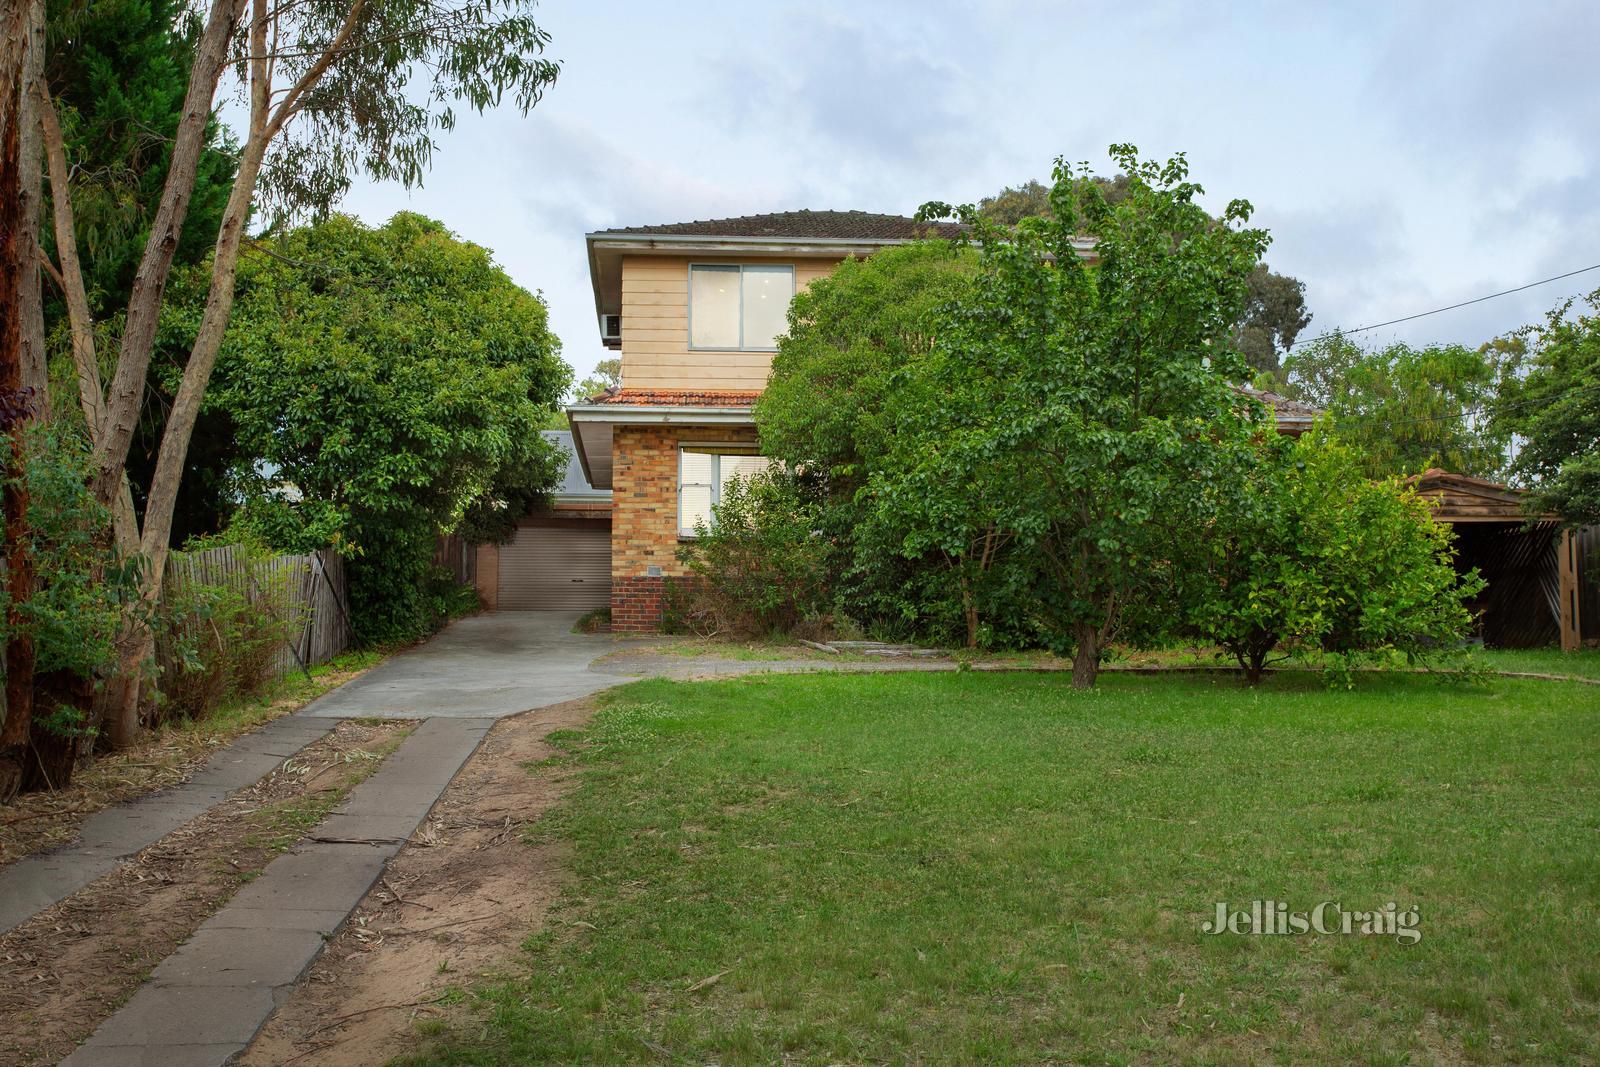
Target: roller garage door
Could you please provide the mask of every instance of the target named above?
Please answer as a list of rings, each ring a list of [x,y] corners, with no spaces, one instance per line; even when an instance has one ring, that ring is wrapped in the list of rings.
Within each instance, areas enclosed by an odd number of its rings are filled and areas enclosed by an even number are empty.
[[[499,549],[499,610],[545,610],[584,611],[609,605],[611,554],[609,523],[570,521],[555,525],[520,525],[512,541]]]

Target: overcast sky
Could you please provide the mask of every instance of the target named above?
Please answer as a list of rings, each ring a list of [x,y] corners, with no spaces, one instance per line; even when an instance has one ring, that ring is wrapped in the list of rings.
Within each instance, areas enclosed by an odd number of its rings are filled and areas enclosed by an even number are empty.
[[[1242,196],[1273,236],[1268,263],[1305,281],[1313,333],[1394,318],[1600,263],[1600,97],[1593,72],[1600,3],[1462,2],[1432,4],[887,2],[585,2],[545,3],[537,10],[564,71],[544,100],[525,118],[508,109],[463,120],[444,140],[422,190],[358,184],[343,207],[375,224],[406,208],[438,218],[464,238],[488,247],[519,284],[544,293],[567,359],[581,376],[607,354],[599,344],[582,234],[597,229],[803,208],[911,213],[930,198],[963,203],[1048,172],[1058,154],[1110,172],[1107,145],[1131,141],[1149,158],[1184,151],[1212,209]],[[1600,271],[1366,336],[1369,340],[1478,342],[1537,318],[1563,297],[1600,288]]]

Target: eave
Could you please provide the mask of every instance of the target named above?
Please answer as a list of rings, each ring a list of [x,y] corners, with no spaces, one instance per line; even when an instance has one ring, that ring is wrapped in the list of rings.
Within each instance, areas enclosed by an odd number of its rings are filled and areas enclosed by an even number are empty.
[[[568,407],[566,411],[573,434],[574,448],[587,480],[597,489],[611,490],[613,474],[612,461],[613,428],[618,425],[752,426],[754,422],[751,406],[681,406],[614,404],[585,404]]]

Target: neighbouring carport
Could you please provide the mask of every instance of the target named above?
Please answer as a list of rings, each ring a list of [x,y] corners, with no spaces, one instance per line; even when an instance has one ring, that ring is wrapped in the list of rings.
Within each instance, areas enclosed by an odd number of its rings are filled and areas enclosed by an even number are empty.
[[[1456,534],[1456,565],[1462,572],[1475,567],[1488,583],[1473,606],[1479,615],[1481,634],[1486,646],[1512,648],[1540,647],[1558,642],[1564,650],[1577,650],[1583,641],[1582,619],[1588,585],[1582,545],[1593,540],[1586,531],[1563,529],[1555,516],[1529,521],[1522,492],[1498,483],[1431,468],[1412,482],[1419,494],[1433,501],[1435,519],[1451,525]]]

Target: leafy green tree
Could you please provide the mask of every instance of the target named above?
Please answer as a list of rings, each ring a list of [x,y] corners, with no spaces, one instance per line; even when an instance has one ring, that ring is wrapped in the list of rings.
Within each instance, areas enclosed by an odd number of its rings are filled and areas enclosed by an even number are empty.
[[[60,789],[70,783],[81,741],[92,732],[93,679],[116,661],[112,644],[125,598],[133,593],[134,568],[111,557],[102,535],[109,517],[87,489],[88,454],[82,432],[60,421],[30,425],[23,439],[23,464],[6,472],[6,484],[21,488],[28,504],[27,548],[41,579],[26,598],[14,598],[0,585],[0,635],[7,643],[20,635],[28,639],[36,654],[32,716],[26,738],[29,751],[18,772],[0,773],[0,803],[18,790]]]
[[[1515,378],[1516,354],[1486,346],[1476,350],[1458,345],[1413,348],[1400,342],[1379,350],[1366,350],[1338,333],[1319,339],[1295,352],[1285,363],[1288,394],[1326,410],[1338,437],[1359,449],[1368,477],[1417,474],[1433,466],[1476,477],[1495,478],[1503,474],[1509,441],[1508,430],[1491,422],[1488,409],[1504,384]]]
[[[133,280],[168,171],[169,145],[180,119],[197,30],[185,6],[173,0],[48,0],[47,11],[48,50],[45,69],[62,133],[89,309],[95,321],[107,325],[127,306]],[[198,264],[211,249],[233,179],[235,148],[214,116],[207,125],[188,213],[180,232],[174,259],[179,264]],[[65,329],[66,307],[59,296],[46,307],[47,327]],[[46,228],[43,243],[48,254],[56,258],[55,240]]]
[[[1236,326],[1234,342],[1255,372],[1277,375],[1283,355],[1289,352],[1301,331],[1312,321],[1304,299],[1304,283],[1292,277],[1274,272],[1264,262],[1253,270],[1248,281],[1248,295],[1242,316]],[[1035,179],[1015,187],[1009,187],[979,201],[978,212],[994,224],[1010,226],[1027,217],[1050,217],[1050,188]],[[1112,178],[1094,177],[1108,204],[1115,205],[1128,195],[1132,184],[1127,174],[1119,174]]]
[[[1235,341],[1251,368],[1259,373],[1275,374],[1280,371],[1282,358],[1290,352],[1301,331],[1310,323],[1312,317],[1304,301],[1304,283],[1292,277],[1276,273],[1263,263],[1253,270],[1248,281],[1248,295],[1244,315],[1236,328]]]
[[[263,205],[275,222],[327,213],[358,173],[411,185],[421,180],[441,131],[453,128],[458,105],[482,111],[509,98],[523,113],[534,107],[560,71],[543,53],[550,36],[532,20],[531,1],[454,5],[431,0],[212,0],[196,9],[194,45],[180,118],[167,147],[167,170],[117,337],[117,359],[108,385],[103,387],[77,243],[58,112],[49,93],[22,94],[37,107],[48,150],[62,288],[67,294],[78,386],[93,446],[92,490],[112,510],[115,538],[126,554],[145,557],[138,608],[128,612],[119,646],[119,668],[109,696],[112,743],[126,746],[138,731],[140,678],[154,651],[154,636],[147,622],[160,598],[178,498],[191,443],[233,306],[239,261],[252,211]],[[211,279],[160,438],[143,514],[135,520],[127,491],[127,466],[150,376],[167,285],[194,194],[216,94],[225,70],[237,76],[243,105],[237,166],[210,257]]]
[[[196,27],[183,6],[168,0],[106,0],[89,5],[77,0],[52,0],[48,5],[46,79],[52,91],[63,183],[70,191],[74,255],[81,256],[85,327],[95,330],[98,351],[107,351],[114,343],[168,172],[168,145],[181,118]],[[226,514],[223,474],[232,454],[232,433],[225,421],[212,417],[198,422],[176,508],[171,542],[215,530]],[[174,263],[180,266],[198,265],[210,251],[234,178],[236,145],[213,117],[198,162],[188,214],[179,233]],[[158,371],[145,397],[127,462],[133,503],[141,508],[153,473],[165,420],[186,353],[156,349],[153,362]],[[57,240],[46,226],[43,245],[57,283],[48,289],[44,310],[47,334],[60,338],[70,335],[71,319]],[[57,408],[78,408],[77,372],[70,359],[56,359],[53,386]],[[47,215],[57,207],[47,196]]]
[[[239,298],[208,404],[230,416],[245,458],[232,472],[244,505],[241,521],[278,548],[303,551],[330,545],[350,556],[353,620],[359,641],[378,642],[415,638],[435,625],[439,606],[430,587],[430,562],[436,535],[469,525],[473,536],[503,539],[526,509],[543,498],[559,479],[565,458],[537,433],[542,418],[570,381],[541,299],[516,286],[482,249],[456,239],[439,223],[404,212],[377,229],[342,216],[293,232],[242,259]],[[170,317],[169,328],[183,333],[196,328],[194,309]]]
[[[1263,412],[1230,388],[1245,375],[1245,363],[1232,344],[1232,331],[1245,302],[1248,278],[1268,242],[1264,231],[1245,228],[1250,204],[1232,201],[1218,224],[1199,205],[1182,155],[1161,164],[1141,161],[1132,146],[1113,146],[1112,155],[1128,178],[1128,194],[1112,205],[1093,177],[1057,161],[1050,216],[1025,219],[1009,230],[989,223],[970,206],[958,214],[974,226],[981,261],[974,293],[944,317],[913,411],[900,421],[890,460],[869,485],[879,514],[910,517],[902,549],[909,557],[940,550],[969,562],[981,555],[986,533],[1010,541],[1036,565],[1035,598],[1014,606],[1037,619],[1041,631],[1072,644],[1075,686],[1093,685],[1105,647],[1150,587],[1159,561],[1171,558],[1203,520],[1204,489],[1229,469],[1224,458],[1267,429]],[[1075,250],[1081,235],[1096,241],[1097,264],[1091,268]],[[933,204],[924,213],[947,214],[948,205]]]
[[[1509,382],[1495,407],[1495,426],[1522,436],[1522,445],[1511,468],[1533,491],[1529,504],[1535,513],[1556,513],[1573,526],[1600,524],[1600,313],[1599,289],[1584,299],[1589,313],[1573,315],[1574,301],[1567,301],[1547,315],[1545,323],[1526,334],[1533,353],[1526,378]]]
[[[908,560],[897,550],[901,539],[882,526],[865,525],[872,506],[858,495],[888,453],[908,398],[902,379],[913,376],[931,351],[941,310],[952,301],[970,294],[977,265],[972,250],[940,241],[925,241],[885,250],[863,260],[850,260],[796,296],[767,388],[756,403],[755,415],[764,451],[794,469],[825,504],[815,519],[834,555],[830,564],[840,594],[858,620],[891,630],[911,629],[944,641],[965,626],[967,644],[978,643],[977,604],[966,614],[957,600],[944,601],[944,583],[930,577],[946,560]]]
[[[1364,476],[1359,453],[1317,431],[1292,444],[1278,437],[1263,439],[1254,458],[1231,479],[1217,482],[1221,495],[1210,512],[1216,519],[1172,574],[1196,634],[1231,653],[1254,685],[1273,659],[1322,650],[1348,658],[1400,653],[1412,661],[1458,647],[1471,629],[1472,617],[1463,602],[1484,586],[1477,574],[1458,575],[1452,561],[1452,531],[1432,518],[1429,505],[1395,480],[1373,481]]]
[[[971,250],[941,241],[924,241],[885,250],[863,260],[850,259],[797,295],[790,309],[788,334],[780,339],[770,380],[754,409],[765,453],[827,477],[836,499],[850,498],[890,448],[896,413],[896,376],[912,374],[932,350],[941,313],[949,303],[970,295],[978,262]]]

